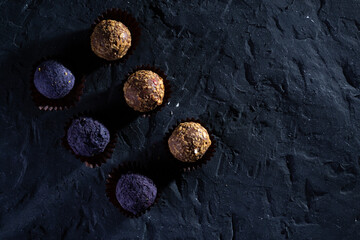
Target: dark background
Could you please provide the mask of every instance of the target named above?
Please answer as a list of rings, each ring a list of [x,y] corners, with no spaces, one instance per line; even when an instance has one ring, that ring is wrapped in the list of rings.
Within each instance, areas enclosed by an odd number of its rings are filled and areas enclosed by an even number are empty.
[[[266,239],[360,239],[360,30],[360,2],[355,0],[274,0],[184,1],[0,0],[0,239]],[[29,80],[33,64],[42,57],[62,53],[71,54],[70,49],[77,45],[88,44],[88,29],[95,18],[105,10],[116,6],[131,13],[141,24],[142,36],[139,46],[126,63],[94,69],[87,79],[84,95],[77,106],[67,111],[53,112],[42,112],[35,107],[29,93]],[[139,219],[126,219],[105,197],[105,178],[112,168],[123,162],[138,159],[156,159],[164,146],[159,146],[166,132],[176,121],[187,117],[199,118],[208,125],[217,141],[217,152],[211,161],[200,170],[184,174],[165,188],[159,203]],[[64,124],[74,114],[90,109],[111,106],[114,99],[122,97],[117,90],[127,72],[138,64],[154,64],[166,71],[174,92],[168,105],[160,112],[150,117],[139,117],[121,126],[118,132],[120,136],[112,159],[99,168],[91,169],[86,167],[60,145]],[[113,107],[113,113],[121,117],[122,109]]]

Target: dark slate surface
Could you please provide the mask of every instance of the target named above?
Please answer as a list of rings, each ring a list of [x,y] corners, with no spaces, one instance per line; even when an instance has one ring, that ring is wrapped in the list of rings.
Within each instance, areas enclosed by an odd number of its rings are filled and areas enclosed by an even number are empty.
[[[86,0],[62,1],[40,0],[0,0],[0,64],[1,76],[0,101],[0,239],[265,239],[360,239],[360,137],[360,2],[356,0],[304,0],[154,1],[106,1]],[[76,108],[61,112],[42,112],[36,109],[30,97],[29,82],[32,65],[44,56],[72,53],[69,49],[86,46],[89,26],[100,13],[111,7],[119,7],[132,13],[141,24],[143,35],[138,48],[125,64],[95,68],[88,77],[83,98]],[[126,219],[106,200],[104,184],[107,174],[120,163],[137,159],[156,159],[163,156],[163,137],[169,127],[185,117],[196,117],[208,124],[218,143],[217,151],[213,159],[200,170],[184,174],[176,180],[170,179],[158,204],[139,219]],[[65,122],[77,112],[108,106],[117,117],[119,138],[114,155],[108,163],[97,169],[87,168],[60,145]],[[160,112],[150,117],[129,118],[128,113],[113,103],[122,98],[116,87],[120,85],[126,73],[138,64],[154,64],[165,70],[174,90],[170,103]],[[88,61],[74,51],[75,62]]]

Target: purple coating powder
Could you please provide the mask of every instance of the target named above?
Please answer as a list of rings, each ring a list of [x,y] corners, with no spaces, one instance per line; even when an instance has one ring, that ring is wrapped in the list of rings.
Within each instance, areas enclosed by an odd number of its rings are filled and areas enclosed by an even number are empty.
[[[157,189],[155,185],[152,180],[144,176],[137,174],[124,174],[119,180],[116,187],[116,197],[121,206],[126,210],[135,214],[139,213],[145,210],[151,206],[154,202],[156,198],[157,193]]]
[[[75,153],[75,154],[89,157],[100,153],[104,151],[106,147],[110,140],[110,134],[108,130],[104,125],[97,121],[91,118],[86,117],[82,117],[73,121],[67,132],[67,140],[69,145]]]
[[[71,71],[61,64],[53,60],[49,60],[41,63],[36,69],[34,75],[34,83],[37,90],[43,95],[48,98],[53,99],[58,99],[63,97],[67,95],[71,90],[74,86],[75,78]]]

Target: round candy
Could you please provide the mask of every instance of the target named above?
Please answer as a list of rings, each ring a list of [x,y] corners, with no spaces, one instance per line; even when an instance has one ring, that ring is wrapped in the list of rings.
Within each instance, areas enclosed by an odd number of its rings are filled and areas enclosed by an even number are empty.
[[[170,151],[175,158],[183,162],[195,162],[201,158],[205,153],[208,149],[210,147],[211,143],[210,137],[207,131],[201,124],[194,122],[186,122],[179,124],[173,132],[168,140],[168,144]]]
[[[158,106],[162,104],[165,93],[165,89],[164,85],[163,80],[159,75],[149,70],[139,70],[129,76],[127,80],[124,85],[124,96],[127,103],[130,107],[137,111],[142,112],[146,112],[150,111],[154,109]]]
[[[67,140],[69,145],[75,154],[88,157],[98,154],[103,152],[110,140],[110,134],[108,130],[104,125],[97,121],[91,118],[85,117],[80,117],[82,118],[75,119],[70,126],[67,131]]]
[[[75,78],[71,71],[64,66],[58,62],[53,60],[48,60],[50,61],[45,61],[40,64],[36,69],[34,75],[34,83],[37,90],[44,96],[50,99],[58,99],[62,98],[68,94],[74,86]]]
[[[125,174],[119,179],[116,188],[116,197],[118,201],[122,208],[134,214],[137,214],[145,210],[151,206],[154,202],[156,198],[157,193],[157,189],[155,185],[152,180],[144,176],[137,174]]]
[[[131,34],[129,30],[125,25],[118,21],[112,20],[103,20],[96,25],[91,36],[91,46],[92,50],[97,56],[109,61],[112,61],[120,59],[125,55],[131,46]]]

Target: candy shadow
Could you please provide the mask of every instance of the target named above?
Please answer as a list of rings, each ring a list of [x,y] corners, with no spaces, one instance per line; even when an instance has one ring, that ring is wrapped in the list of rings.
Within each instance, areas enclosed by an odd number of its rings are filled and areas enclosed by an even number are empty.
[[[49,38],[45,40],[27,41],[23,43],[19,43],[19,47],[15,49],[9,49],[2,56],[2,63],[0,67],[3,76],[2,80],[6,80],[12,79],[12,81],[2,81],[2,88],[12,94],[7,103],[11,109],[11,107],[15,108],[19,111],[31,116],[37,113],[42,113],[36,107],[31,98],[31,93],[30,89],[33,71],[36,64],[43,59],[54,58],[59,60],[71,70],[75,76],[77,80],[81,80],[81,77],[89,74],[93,71],[101,67],[104,63],[96,55],[92,53],[90,45],[90,28],[54,37]],[[20,99],[15,102],[9,102],[13,99]],[[23,93],[27,91],[28,95]]]
[[[148,147],[145,151],[140,153],[137,157],[137,159],[146,170],[147,175],[154,181],[160,191],[161,192],[170,185],[173,181],[177,181],[181,180],[182,173],[181,169],[176,163],[173,159],[171,154],[167,146],[167,142],[164,138],[163,140],[159,141]]]

